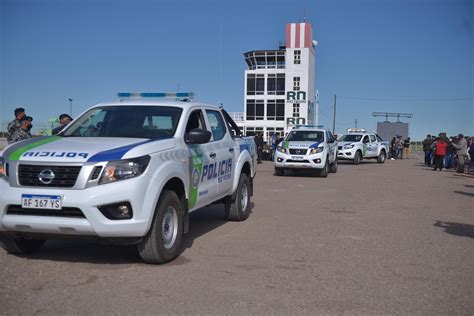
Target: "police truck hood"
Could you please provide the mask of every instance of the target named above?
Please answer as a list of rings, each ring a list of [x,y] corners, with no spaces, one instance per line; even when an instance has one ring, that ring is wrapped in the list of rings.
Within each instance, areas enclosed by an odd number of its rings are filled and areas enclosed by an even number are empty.
[[[296,148],[294,149],[303,148],[316,148],[322,142],[308,141],[289,141],[288,144],[288,148]]]
[[[349,142],[351,141],[347,142],[344,142],[338,141],[338,145],[340,146],[349,145],[355,143],[359,143],[357,142]]]
[[[147,153],[151,152],[148,147],[151,145],[156,148],[155,152],[161,150],[165,150],[174,147],[174,138],[158,139],[130,138],[72,137],[51,136],[35,138],[16,143],[6,148],[2,154],[5,159],[16,161],[41,162],[71,162],[75,163],[84,162],[96,162],[117,160],[139,156],[141,152],[145,150],[140,150],[143,146],[147,147]],[[159,149],[155,142],[160,142]]]

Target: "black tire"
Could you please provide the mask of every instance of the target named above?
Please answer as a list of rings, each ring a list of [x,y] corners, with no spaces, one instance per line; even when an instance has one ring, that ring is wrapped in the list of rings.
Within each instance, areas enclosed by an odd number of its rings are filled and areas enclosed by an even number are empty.
[[[240,176],[239,183],[235,194],[228,198],[230,199],[229,203],[226,203],[226,213],[228,220],[233,221],[244,221],[249,217],[250,213],[250,183],[248,178],[246,174],[242,173]]]
[[[1,240],[3,247],[8,253],[15,254],[27,254],[35,252],[42,248],[46,241],[42,239],[30,239],[15,237],[3,237]]]
[[[157,204],[151,228],[148,233],[144,238],[137,246],[140,256],[144,262],[154,264],[164,264],[174,259],[179,254],[183,233],[184,222],[183,218],[184,210],[182,203],[180,199],[174,191],[164,190],[161,195]]]
[[[334,161],[330,166],[330,172],[333,173],[337,173],[338,165],[338,160],[336,157]]]
[[[324,168],[319,172],[319,177],[327,178],[326,177],[328,176],[329,170],[329,159],[327,156]]]
[[[275,172],[274,172],[276,176],[283,176],[284,174],[284,170],[283,168],[279,168],[275,167]]]
[[[355,165],[359,165],[360,163],[361,158],[361,154],[360,151],[357,151],[354,156],[353,160],[353,164]]]
[[[386,158],[386,154],[384,150],[381,150],[381,151],[378,157],[377,156],[377,161],[379,164],[383,164],[385,162]]]

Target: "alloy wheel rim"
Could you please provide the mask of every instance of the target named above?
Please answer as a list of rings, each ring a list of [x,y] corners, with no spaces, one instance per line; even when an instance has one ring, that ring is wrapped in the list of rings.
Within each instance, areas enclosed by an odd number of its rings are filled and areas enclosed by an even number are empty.
[[[164,249],[168,249],[172,248],[176,240],[178,227],[178,218],[176,209],[172,206],[168,206],[165,210],[163,215],[162,228],[162,238]]]
[[[242,211],[245,212],[247,207],[248,201],[248,190],[246,185],[245,184],[242,188],[241,193],[241,203]]]

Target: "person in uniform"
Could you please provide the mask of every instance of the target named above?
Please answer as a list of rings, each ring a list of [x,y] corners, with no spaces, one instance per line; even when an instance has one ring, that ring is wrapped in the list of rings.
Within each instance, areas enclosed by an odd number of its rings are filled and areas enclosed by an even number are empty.
[[[14,110],[15,119],[10,122],[7,127],[7,139],[8,143],[12,143],[11,142],[13,134],[19,130],[20,130],[21,125],[20,121],[26,116],[25,109],[23,108],[18,108]]]
[[[11,136],[11,139],[9,140],[9,144],[21,141],[27,139],[32,138],[32,136],[30,132],[31,127],[31,121],[25,117],[21,119],[20,124],[20,129],[16,130]]]
[[[56,135],[66,126],[73,120],[72,117],[67,114],[61,114],[59,117],[60,126],[57,127],[52,130],[52,135]]]

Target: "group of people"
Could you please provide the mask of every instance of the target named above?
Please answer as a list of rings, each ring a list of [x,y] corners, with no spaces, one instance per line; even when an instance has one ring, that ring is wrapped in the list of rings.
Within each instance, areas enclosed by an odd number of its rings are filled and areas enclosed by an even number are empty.
[[[257,150],[257,163],[261,163],[263,159],[263,147],[265,143],[262,133],[257,133],[254,137],[255,142]],[[278,144],[283,141],[283,137],[282,136],[281,138],[279,133],[274,133],[269,140],[269,144],[267,144],[271,146],[271,159],[273,162],[276,149]]]
[[[474,164],[473,160],[474,154],[474,137],[466,137],[462,134],[448,138],[445,133],[440,133],[438,137],[429,135],[424,139],[422,143],[425,156],[425,164],[429,167],[434,166],[434,170],[438,170],[454,168],[459,173],[464,173],[466,161],[470,161],[468,170],[474,169]]]
[[[16,108],[14,111],[15,119],[10,122],[7,127],[7,140],[9,144],[17,142],[23,140],[28,139],[32,137],[31,133],[33,117],[27,116],[24,108]]]
[[[7,129],[7,138],[8,144],[16,143],[17,142],[31,138],[32,138],[31,130],[33,126],[32,123],[33,119],[31,116],[27,116],[24,108],[16,108],[14,111],[15,118],[8,124]],[[67,114],[61,114],[59,117],[59,121],[60,125],[52,130],[52,135],[56,135],[67,125],[73,120],[72,117]]]
[[[407,160],[409,158],[410,146],[410,137],[407,137],[407,138],[403,140],[401,136],[396,136],[392,138],[390,145],[390,159],[392,160],[399,159],[403,159],[404,156]]]

